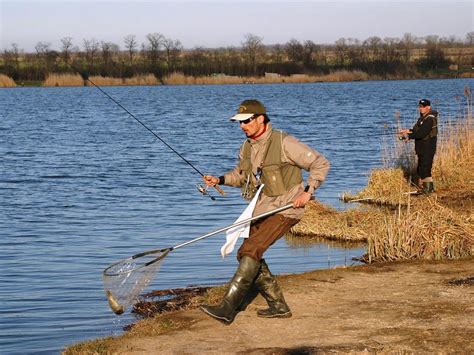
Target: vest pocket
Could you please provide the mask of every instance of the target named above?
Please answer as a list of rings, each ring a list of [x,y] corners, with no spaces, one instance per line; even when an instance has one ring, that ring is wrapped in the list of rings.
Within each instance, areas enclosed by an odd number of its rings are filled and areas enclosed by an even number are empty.
[[[276,165],[271,165],[262,167],[262,173],[261,180],[265,185],[262,192],[266,195],[271,197],[278,196],[284,194],[286,190],[280,166]]]

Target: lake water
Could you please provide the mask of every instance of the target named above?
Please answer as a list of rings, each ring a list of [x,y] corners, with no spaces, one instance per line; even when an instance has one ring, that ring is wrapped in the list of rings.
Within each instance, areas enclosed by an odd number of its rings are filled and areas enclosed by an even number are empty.
[[[195,186],[201,177],[141,126],[93,87],[75,88],[21,88],[0,90],[0,250],[0,354],[57,353],[66,345],[82,340],[119,333],[133,318],[129,313],[117,318],[109,309],[102,288],[101,272],[110,263],[144,250],[173,246],[232,223],[245,206],[237,189],[227,188],[228,196],[214,202],[198,193]],[[234,166],[239,146],[244,137],[238,126],[227,121],[243,99],[256,98],[264,102],[275,127],[285,130],[321,152],[331,161],[332,167],[326,183],[317,191],[317,198],[338,208],[344,208],[337,196],[344,191],[356,191],[366,185],[369,170],[381,164],[381,143],[395,126],[395,114],[398,110],[405,125],[411,127],[417,117],[417,100],[424,97],[432,99],[433,106],[441,112],[440,124],[461,114],[464,106],[463,89],[467,85],[472,88],[474,79],[457,80],[385,81],[346,83],[153,87],[106,87],[108,92],[203,172],[218,175]],[[172,252],[166,259],[157,277],[148,289],[222,284],[231,277],[236,266],[235,255],[222,260],[218,252],[225,237],[218,235]],[[274,273],[292,273],[353,263],[350,258],[364,254],[363,248],[348,249],[323,243],[302,247],[283,238],[265,255]]]

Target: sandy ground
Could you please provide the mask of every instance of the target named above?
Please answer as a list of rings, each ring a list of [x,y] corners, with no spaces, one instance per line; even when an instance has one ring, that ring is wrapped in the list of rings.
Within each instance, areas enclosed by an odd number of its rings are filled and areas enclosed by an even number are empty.
[[[264,319],[257,317],[256,310],[266,305],[260,297],[245,311],[239,314],[233,324],[226,326],[212,319],[197,309],[174,312],[168,317],[184,327],[158,336],[137,338],[122,338],[117,353],[136,354],[174,353],[185,354],[197,353],[306,354],[326,352],[351,352],[366,353],[370,352],[463,353],[474,353],[474,258],[454,261],[432,262],[423,261],[387,263],[317,271],[281,277],[280,281],[288,303],[293,311],[293,317],[288,319]]]

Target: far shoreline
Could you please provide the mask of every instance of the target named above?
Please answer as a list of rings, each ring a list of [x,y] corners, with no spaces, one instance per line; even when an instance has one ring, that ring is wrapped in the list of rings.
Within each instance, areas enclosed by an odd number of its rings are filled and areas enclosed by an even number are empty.
[[[45,81],[26,81],[16,82],[12,79],[0,74],[0,88],[43,87],[72,87],[95,86],[171,86],[198,85],[237,85],[268,84],[292,84],[315,83],[329,83],[375,81],[426,80],[457,79],[467,79],[474,78],[474,71],[461,73],[452,73],[440,75],[422,75],[408,78],[393,76],[380,76],[370,75],[361,71],[351,71],[341,70],[324,75],[318,76],[302,74],[297,74],[285,76],[274,73],[268,73],[264,76],[258,77],[250,77],[230,76],[222,74],[197,77],[184,75],[180,73],[174,73],[162,79],[156,78],[153,74],[139,75],[129,78],[121,78],[94,76],[84,78],[77,74],[52,74],[47,77]]]

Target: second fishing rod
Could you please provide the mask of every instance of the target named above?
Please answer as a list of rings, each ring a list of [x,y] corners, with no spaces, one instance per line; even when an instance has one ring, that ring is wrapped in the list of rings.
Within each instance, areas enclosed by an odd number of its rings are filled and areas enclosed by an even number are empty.
[[[63,58],[57,52],[53,52],[53,54],[60,58],[64,63],[76,72],[80,74],[83,79],[88,82],[97,89],[110,100],[114,103],[124,111],[157,139],[161,142],[202,177],[205,175],[193,164],[188,160],[148,126],[144,122],[138,118],[124,106],[113,97],[104,90],[90,79],[88,75],[81,71],[73,65]],[[210,197],[213,201],[215,198],[208,193],[206,187],[198,183],[197,185],[198,191],[204,195]],[[214,187],[223,197],[226,194],[220,186],[216,185]]]

